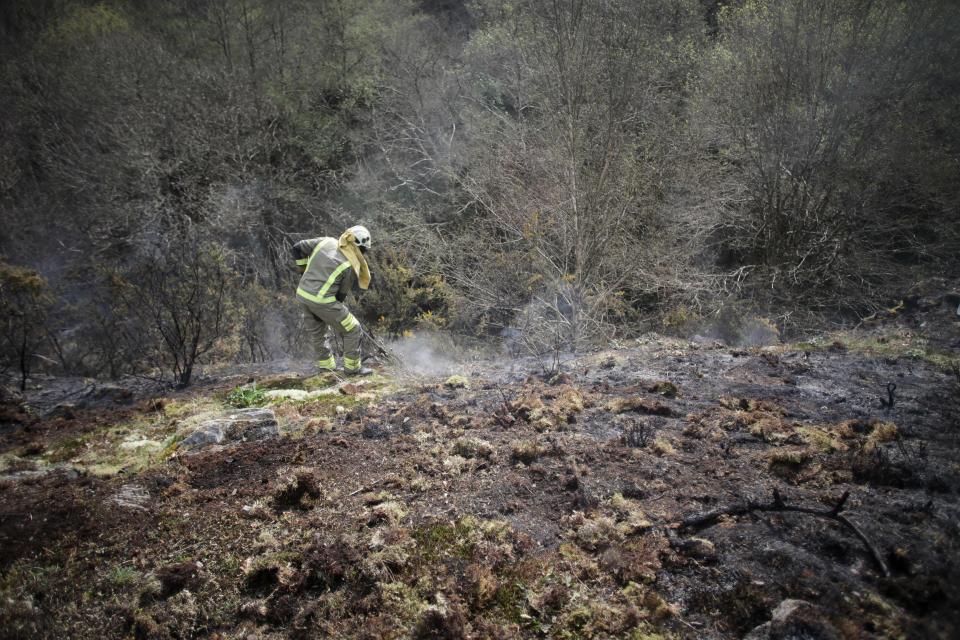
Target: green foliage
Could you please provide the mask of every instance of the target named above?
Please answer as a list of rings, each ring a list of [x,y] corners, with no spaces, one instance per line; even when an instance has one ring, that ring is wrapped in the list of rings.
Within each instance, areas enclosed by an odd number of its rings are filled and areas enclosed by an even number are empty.
[[[258,388],[255,383],[251,386],[245,386],[237,387],[229,393],[226,399],[227,404],[237,408],[260,407],[267,403],[268,399],[266,395],[266,390]]]
[[[441,276],[429,272],[425,273],[411,268],[409,256],[401,249],[390,246],[378,250],[371,257],[371,269],[374,275],[374,282],[369,292],[362,297],[361,306],[366,322],[393,335],[399,335],[415,329],[441,329],[447,326],[452,308],[452,295],[449,287]]]

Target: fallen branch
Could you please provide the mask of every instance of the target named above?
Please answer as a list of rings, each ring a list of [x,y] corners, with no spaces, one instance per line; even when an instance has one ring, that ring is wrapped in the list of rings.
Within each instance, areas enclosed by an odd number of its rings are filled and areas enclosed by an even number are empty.
[[[885,577],[890,577],[890,571],[879,552],[862,530],[851,521],[842,512],[849,497],[849,491],[845,491],[833,508],[824,510],[794,505],[785,504],[778,490],[774,490],[772,503],[764,504],[749,500],[745,503],[736,504],[721,508],[715,509],[705,513],[692,515],[683,519],[680,524],[680,530],[699,530],[712,526],[721,516],[738,516],[757,511],[764,512],[792,512],[803,513],[836,521],[848,528],[859,538],[866,548],[877,566]]]

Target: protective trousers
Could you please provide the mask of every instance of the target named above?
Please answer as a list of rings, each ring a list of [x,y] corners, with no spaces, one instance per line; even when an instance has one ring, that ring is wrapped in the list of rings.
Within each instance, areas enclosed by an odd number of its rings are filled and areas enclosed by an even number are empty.
[[[335,302],[320,304],[305,300],[301,297],[297,298],[303,312],[306,328],[313,344],[318,361],[318,366],[322,369],[335,369],[335,362],[330,343],[327,337],[328,328],[342,336],[343,346],[343,363],[345,371],[357,371],[361,366],[360,346],[362,334],[359,323],[342,302]]]

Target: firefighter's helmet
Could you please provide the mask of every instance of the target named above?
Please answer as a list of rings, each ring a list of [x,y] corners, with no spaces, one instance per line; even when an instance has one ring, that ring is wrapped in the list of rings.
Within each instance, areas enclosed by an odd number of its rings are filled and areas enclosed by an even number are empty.
[[[370,249],[371,245],[371,236],[369,231],[365,226],[357,225],[348,229],[347,231],[353,234],[357,246],[364,252]]]

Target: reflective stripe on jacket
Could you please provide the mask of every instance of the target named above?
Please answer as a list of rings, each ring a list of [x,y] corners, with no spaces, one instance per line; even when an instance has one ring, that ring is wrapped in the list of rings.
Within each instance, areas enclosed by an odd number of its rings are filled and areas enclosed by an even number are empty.
[[[300,280],[297,293],[300,297],[318,304],[327,304],[337,301],[343,301],[353,286],[355,278],[348,259],[339,249],[337,239],[328,237],[300,241],[294,246],[293,253],[298,265],[304,266],[305,270]]]

